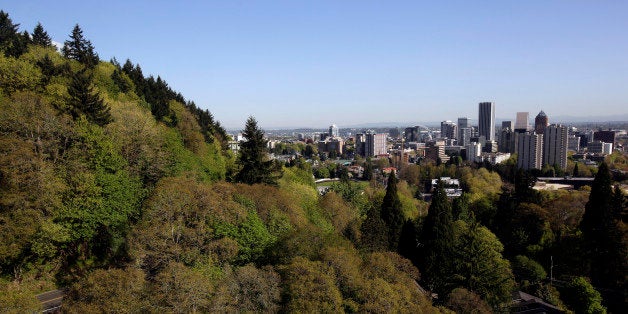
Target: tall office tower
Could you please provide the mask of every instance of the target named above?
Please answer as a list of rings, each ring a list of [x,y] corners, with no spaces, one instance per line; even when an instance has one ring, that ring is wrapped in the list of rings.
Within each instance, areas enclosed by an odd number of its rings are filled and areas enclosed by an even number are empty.
[[[565,171],[567,164],[568,131],[566,126],[552,124],[554,125],[547,126],[544,130],[543,137],[543,165],[548,165],[552,166],[557,165]]]
[[[539,134],[534,134],[528,132],[524,133],[516,133],[517,141],[517,150],[518,158],[517,162],[518,168],[521,168],[525,170],[534,169],[541,169],[542,161],[543,135]]]
[[[602,141],[602,142],[614,144],[616,135],[615,131],[610,130],[606,131],[600,130],[599,131],[595,131],[593,134],[593,141]]]
[[[357,133],[355,137],[355,153],[361,156],[366,157],[365,150],[365,134],[363,133]]]
[[[521,133],[527,132],[529,128],[529,113],[527,112],[517,112],[516,117],[514,129],[516,132]]]
[[[535,118],[535,132],[538,134],[544,134],[545,127],[546,128],[549,124],[547,115],[543,112],[545,111],[540,111],[540,112]]]
[[[479,136],[483,136],[487,141],[491,141],[495,139],[494,129],[495,119],[495,105],[491,102],[480,102],[479,105],[479,118],[478,120]]]
[[[513,154],[517,152],[517,138],[516,134],[513,130],[509,128],[504,128],[500,133],[498,144],[498,151],[504,153],[509,153]]]
[[[441,137],[444,138],[453,139],[457,138],[457,127],[455,123],[449,120],[445,121],[441,121]]]
[[[371,157],[381,155],[387,153],[386,144],[386,134],[377,134],[373,132],[367,132],[365,140],[365,157]]]
[[[405,128],[404,136],[406,142],[418,142],[419,140],[419,128],[418,126],[416,127],[409,127]]]
[[[467,127],[463,128],[460,128],[459,130],[458,145],[461,146],[465,146],[469,144],[472,136],[473,131],[471,127]]]
[[[339,137],[339,128],[334,124],[332,124],[329,128],[329,136],[332,137]]]
[[[580,150],[580,138],[575,135],[569,135],[568,138],[568,145],[567,149],[575,152],[579,152]]]
[[[469,126],[469,119],[466,117],[459,117],[458,120],[458,131],[457,138],[459,143],[462,136],[461,133],[463,128],[468,128]],[[460,145],[463,146],[465,145]]]
[[[502,121],[502,130],[506,129],[513,130],[512,121]]]

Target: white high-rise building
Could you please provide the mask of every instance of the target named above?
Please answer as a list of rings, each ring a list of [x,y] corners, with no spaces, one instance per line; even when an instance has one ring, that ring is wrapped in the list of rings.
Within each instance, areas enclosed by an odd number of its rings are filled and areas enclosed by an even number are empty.
[[[367,132],[365,135],[365,157],[371,157],[381,155],[387,153],[386,140],[386,134],[377,134],[373,132]]]
[[[466,156],[467,160],[472,162],[475,161],[481,155],[482,151],[482,145],[479,143],[471,143],[467,145],[466,146]]]
[[[542,163],[543,135],[538,134],[526,133],[517,133],[517,148],[518,158],[517,162],[518,168],[521,168],[525,170],[534,169],[541,169]]]
[[[478,134],[479,136],[483,136],[488,141],[495,140],[495,134],[494,130],[495,120],[495,105],[491,102],[480,102],[479,105]]]
[[[568,132],[568,127],[560,125],[553,124],[545,127],[543,135],[543,165],[548,165],[552,166],[557,165],[562,169],[565,170],[567,165]]]

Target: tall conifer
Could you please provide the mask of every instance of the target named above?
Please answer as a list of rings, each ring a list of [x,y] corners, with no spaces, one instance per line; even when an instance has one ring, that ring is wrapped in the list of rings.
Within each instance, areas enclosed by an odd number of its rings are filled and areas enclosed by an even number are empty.
[[[599,167],[592,186],[591,191],[580,226],[584,236],[587,257],[590,262],[590,275],[592,282],[595,286],[619,291],[626,288],[628,273],[628,265],[625,261],[628,257],[628,244],[626,240],[626,228],[624,223],[619,219],[617,202],[618,198],[612,189],[610,172],[607,164],[603,162]],[[619,309],[621,305],[621,299],[627,297],[604,292],[610,309]]]
[[[389,175],[386,193],[383,200],[380,214],[382,219],[386,225],[388,233],[388,242],[389,250],[396,251],[398,248],[399,241],[404,222],[404,218],[402,210],[402,205],[397,192],[397,180],[395,172],[393,170]]]
[[[70,40],[66,40],[62,49],[62,53],[63,53],[65,57],[76,60],[85,65],[86,67],[91,68],[95,67],[99,63],[99,58],[93,47],[91,42],[84,38],[82,30],[78,24],[76,24],[70,36]]]
[[[52,45],[52,41],[48,34],[44,29],[41,23],[38,23],[36,27],[34,29],[32,39],[33,43],[37,45],[47,47],[51,47]]]
[[[98,92],[94,91],[92,84],[92,77],[85,71],[81,71],[74,76],[68,90],[70,96],[69,103],[70,106],[69,111],[73,118],[76,119],[83,115],[91,122],[103,126],[113,121],[110,113],[110,109],[104,102]]]
[[[447,278],[453,274],[452,259],[452,249],[454,245],[453,224],[453,220],[451,206],[446,194],[443,183],[440,181],[434,193],[421,233],[420,244],[422,253],[419,258],[419,267],[423,274],[428,287],[434,291],[441,294],[448,292],[447,284],[452,281]]]
[[[267,141],[264,137],[264,132],[258,128],[256,119],[251,116],[247,119],[243,135],[246,140],[240,143],[240,149],[238,161],[241,167],[240,171],[236,175],[235,181],[250,184],[255,184],[262,183],[276,185],[279,176],[276,171],[272,160],[269,160],[267,152]]]

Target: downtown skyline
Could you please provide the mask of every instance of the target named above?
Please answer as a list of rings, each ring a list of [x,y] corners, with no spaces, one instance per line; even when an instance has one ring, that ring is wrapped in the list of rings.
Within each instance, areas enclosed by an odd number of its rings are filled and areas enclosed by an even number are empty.
[[[171,87],[202,108],[207,109],[228,129],[241,129],[247,117],[253,114],[263,128],[324,127],[335,122],[339,127],[389,121],[401,124],[450,120],[465,116],[476,120],[478,102],[495,102],[495,119],[513,120],[517,111],[529,111],[532,116],[542,110],[555,117],[626,116],[628,105],[628,64],[624,57],[628,49],[628,41],[622,31],[628,27],[628,4],[576,1],[532,2],[507,4],[502,2],[429,4],[410,2],[379,3],[366,1],[301,3],[285,2],[246,3],[242,2],[179,3],[137,1],[130,4],[118,1],[102,3],[24,1],[7,3],[2,6],[20,26],[20,30],[31,30],[40,21],[56,43],[66,41],[74,24],[79,23],[103,61],[116,57],[121,63],[128,58],[142,67],[144,73],[162,77]]]

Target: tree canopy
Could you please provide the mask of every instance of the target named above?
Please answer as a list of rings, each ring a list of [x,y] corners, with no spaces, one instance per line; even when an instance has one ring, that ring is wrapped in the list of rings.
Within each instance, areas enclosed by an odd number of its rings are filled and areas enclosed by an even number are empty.
[[[99,60],[98,54],[94,50],[92,43],[83,36],[83,31],[77,23],[70,34],[70,39],[65,41],[62,50],[63,55],[67,58],[75,60],[81,63],[89,68],[93,68],[98,64]]]
[[[235,178],[236,181],[248,184],[256,184],[263,183],[272,185],[276,185],[279,177],[273,161],[269,159],[267,151],[267,141],[264,137],[264,132],[258,127],[257,122],[254,117],[249,117],[246,122],[245,128],[242,136],[246,139],[240,143],[240,149],[238,158],[238,162],[241,167]]]

